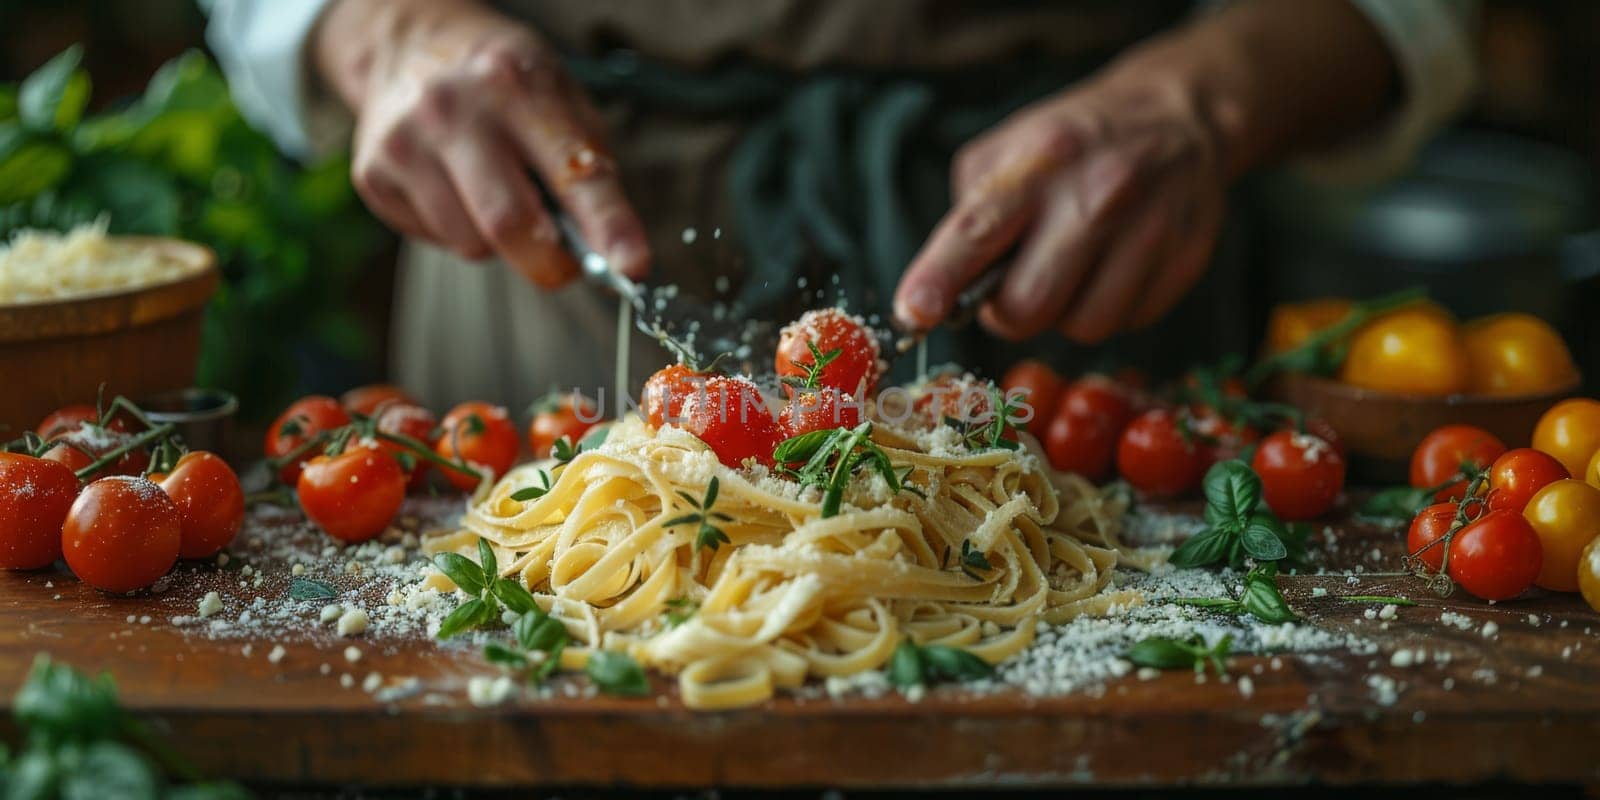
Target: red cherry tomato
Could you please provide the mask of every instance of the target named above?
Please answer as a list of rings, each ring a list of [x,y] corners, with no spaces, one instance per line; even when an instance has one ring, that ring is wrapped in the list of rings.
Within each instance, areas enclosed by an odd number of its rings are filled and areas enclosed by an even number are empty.
[[[1056,415],[1069,414],[1094,418],[1102,421],[1114,435],[1120,433],[1135,416],[1132,394],[1123,386],[1103,376],[1091,375],[1078,380],[1065,390],[1056,411]]]
[[[816,383],[818,387],[830,387],[858,397],[871,397],[883,368],[877,342],[863,320],[836,308],[825,308],[805,312],[799,319],[782,329],[775,357],[775,370],[780,378],[805,378],[816,360],[808,343],[825,356],[835,351],[839,352],[819,372]],[[785,383],[785,391],[792,396],[795,388]]]
[[[0,569],[35,569],[48,566],[61,557],[62,527],[70,508],[80,489],[79,481],[71,469],[57,462],[19,454],[0,452]]]
[[[1419,443],[1413,454],[1410,469],[1410,484],[1417,489],[1443,485],[1454,476],[1459,475],[1464,464],[1468,464],[1477,469],[1485,469],[1508,449],[1501,441],[1483,429],[1467,425],[1445,425],[1433,431]],[[1435,496],[1440,501],[1460,500],[1466,491],[1466,483],[1462,481],[1450,485]]]
[[[682,424],[681,414],[683,402],[689,397],[700,392],[706,381],[713,377],[715,373],[699,372],[681,363],[667,366],[653,374],[645,383],[643,388],[642,407],[648,420],[653,427],[659,428],[666,424]]]
[[[1516,448],[1508,451],[1496,458],[1490,468],[1488,503],[1491,509],[1507,508],[1520,512],[1525,508],[1531,498],[1547,485],[1571,477],[1565,467],[1552,456],[1531,448]]]
[[[573,395],[567,394],[540,404],[530,424],[528,435],[529,444],[535,458],[548,458],[555,442],[564,437],[574,446],[601,418],[593,403],[586,398],[582,398],[581,405],[575,405]]]
[[[348,543],[358,543],[372,539],[384,531],[399,511],[405,495],[406,477],[396,460],[378,448],[357,446],[335,456],[318,456],[306,463],[299,478],[297,492],[301,506],[308,518],[333,537]]]
[[[85,422],[93,424],[98,422],[98,412],[92,404],[74,404],[60,408],[49,415],[36,427],[36,432],[42,439],[49,440],[59,434],[74,430]]]
[[[1051,466],[1058,470],[1076,473],[1093,482],[1103,481],[1109,474],[1117,444],[1117,436],[1109,422],[1102,417],[1073,413],[1064,407],[1051,420],[1042,442]]]
[[[1432,571],[1437,572],[1441,569],[1445,545],[1430,546],[1434,542],[1443,538],[1454,523],[1457,513],[1457,506],[1453,503],[1438,503],[1423,509],[1413,520],[1408,531],[1407,540],[1407,552],[1417,557]]]
[[[1530,588],[1541,572],[1543,555],[1540,539],[1530,523],[1518,512],[1508,509],[1490,511],[1461,529],[1452,540],[1449,549],[1448,572],[1450,577],[1466,591],[1482,599],[1498,601],[1513,598]]]
[[[127,443],[133,435],[90,424],[86,424],[56,436],[53,440],[58,443],[43,454],[43,458],[61,463],[75,472],[84,469],[105,455]],[[142,447],[127,452],[106,468],[99,471],[96,476],[111,475],[141,475],[150,465],[150,453]]]
[[[510,420],[505,408],[480,402],[466,402],[458,405],[447,414],[441,425],[441,432],[435,444],[436,453],[451,460],[461,459],[487,473],[484,477],[491,481],[507,472],[516,462],[519,449],[518,433]],[[441,468],[442,473],[451,484],[464,491],[473,491],[477,486],[477,480],[467,473],[451,468]]]
[[[1155,497],[1172,497],[1184,494],[1197,486],[1207,466],[1207,455],[1200,446],[1183,435],[1178,417],[1169,409],[1152,409],[1135,418],[1122,433],[1117,449],[1116,463],[1119,473],[1138,490]]]
[[[1263,498],[1271,510],[1284,520],[1305,520],[1321,516],[1332,509],[1344,485],[1345,473],[1345,459],[1327,442],[1316,436],[1288,431],[1278,431],[1263,439],[1253,458],[1252,467],[1261,479]]]
[[[61,532],[64,560],[79,579],[102,591],[124,593],[147,587],[167,573],[176,562],[182,542],[182,524],[179,509],[159,486],[143,478],[128,476],[111,476],[94,481],[84,488],[69,510]]]
[[[1067,387],[1065,381],[1049,366],[1037,360],[1029,359],[1015,363],[1003,376],[1000,385],[1005,396],[1025,405],[1031,410],[1031,418],[1026,424],[1027,430],[1042,440],[1060,403],[1061,396]]]
[[[375,417],[384,406],[392,404],[417,405],[416,401],[403,390],[396,386],[385,384],[373,384],[357,387],[346,392],[340,398],[340,403],[347,412],[369,417]]]
[[[934,378],[914,391],[913,412],[936,424],[942,423],[946,418],[964,422],[983,422],[991,417],[993,387],[989,384],[971,377],[945,374]]]
[[[384,405],[378,412],[375,429],[382,433],[410,438],[421,448],[430,449],[434,431],[438,426],[437,418],[430,410],[417,405],[396,402]],[[411,462],[408,484],[412,489],[424,485],[431,463],[426,458],[397,443],[379,439],[379,445],[400,461],[405,453],[404,460]]]
[[[284,410],[267,431],[264,442],[264,453],[268,459],[282,458],[316,437],[319,433],[341,427],[350,422],[350,417],[338,401],[326,396],[312,395],[297,400]],[[283,465],[278,474],[279,481],[291,487],[296,484],[302,464],[317,454],[317,448],[313,448],[292,462]]]
[[[1201,448],[1205,456],[1206,466],[1222,461],[1238,458],[1246,448],[1260,440],[1260,432],[1248,425],[1228,420],[1208,407],[1198,406],[1190,409],[1190,428],[1202,441]]]
[[[706,443],[726,467],[738,468],[747,458],[771,466],[773,449],[785,436],[762,398],[758,387],[744,379],[719,376],[708,380],[704,392],[694,394],[685,400],[682,408],[683,428]]]
[[[843,427],[849,429],[859,425],[862,419],[862,406],[849,395],[832,388],[823,388],[801,391],[795,394],[780,412],[780,426],[784,436],[791,437],[818,430],[828,430]]]
[[[179,510],[181,529],[180,557],[186,559],[209,558],[224,548],[234,537],[242,525],[245,509],[244,495],[235,473],[223,459],[209,452],[195,451],[181,457],[170,473],[152,475],[151,480],[159,484]]]

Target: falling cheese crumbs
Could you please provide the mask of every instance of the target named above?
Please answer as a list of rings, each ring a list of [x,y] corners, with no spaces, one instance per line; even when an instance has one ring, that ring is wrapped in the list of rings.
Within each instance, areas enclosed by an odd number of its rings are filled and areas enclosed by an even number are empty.
[[[198,602],[197,609],[198,616],[202,618],[207,618],[219,613],[222,609],[222,603],[216,591],[209,592]]]

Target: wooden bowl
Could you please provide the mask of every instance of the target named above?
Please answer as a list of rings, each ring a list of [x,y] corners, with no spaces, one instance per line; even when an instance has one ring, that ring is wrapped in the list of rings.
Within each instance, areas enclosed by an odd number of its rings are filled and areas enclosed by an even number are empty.
[[[1512,396],[1463,395],[1439,396],[1403,395],[1361,388],[1322,377],[1290,373],[1275,379],[1269,393],[1311,415],[1325,419],[1339,434],[1350,454],[1354,473],[1367,480],[1405,482],[1412,451],[1429,432],[1445,424],[1467,424],[1485,429],[1513,448],[1529,445],[1536,422],[1551,405],[1577,392],[1579,381],[1559,390],[1532,395]]]
[[[196,265],[194,274],[165,283],[36,303],[0,305],[0,372],[6,383],[0,397],[0,439],[9,439],[35,426],[46,414],[68,403],[93,403],[103,383],[108,397],[120,394],[136,398],[191,386],[198,363],[204,308],[221,281],[213,253],[203,246],[178,240],[140,237],[118,237],[117,242],[151,249],[163,257]]]

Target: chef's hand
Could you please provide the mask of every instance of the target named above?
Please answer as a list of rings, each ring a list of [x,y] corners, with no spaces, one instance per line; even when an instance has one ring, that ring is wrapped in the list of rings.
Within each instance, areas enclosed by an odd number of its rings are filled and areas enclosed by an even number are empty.
[[[1166,313],[1199,278],[1207,264],[1222,219],[1226,186],[1245,170],[1299,147],[1325,143],[1370,122],[1382,112],[1395,76],[1392,58],[1374,29],[1347,0],[1305,0],[1295,3],[1244,2],[1127,53],[1093,80],[1022,110],[960,150],[952,168],[952,206],[908,268],[895,295],[895,315],[901,326],[922,331],[945,319],[961,290],[1015,247],[1003,284],[980,311],[980,322],[997,335],[1018,340],[1055,328],[1078,341],[1096,342],[1124,329],[1147,325]]]
[[[645,234],[618,181],[597,113],[563,69],[552,47],[530,28],[471,0],[337,0],[318,23],[313,55],[320,75],[356,114],[352,172],[354,186],[371,210],[403,234],[436,242],[471,260],[496,253],[542,288],[560,286],[576,274],[578,266],[560,244],[557,227],[528,175],[531,169],[577,221],[586,240],[626,276],[643,278],[650,260]]]

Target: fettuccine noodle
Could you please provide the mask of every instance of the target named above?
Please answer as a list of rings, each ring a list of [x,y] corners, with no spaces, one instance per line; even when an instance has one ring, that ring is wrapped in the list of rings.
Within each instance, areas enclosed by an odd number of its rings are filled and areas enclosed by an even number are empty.
[[[515,501],[512,493],[541,483],[550,461],[517,467],[474,499],[458,531],[429,539],[428,552],[455,551],[474,558],[479,536],[492,544],[503,575],[521,580],[549,613],[564,624],[576,645],[563,655],[563,666],[580,666],[594,648],[626,650],[644,665],[677,675],[684,704],[696,708],[727,708],[760,702],[811,677],[846,676],[882,667],[902,639],[959,647],[996,664],[1029,645],[1039,622],[1055,623],[1141,602],[1136,593],[1110,589],[1119,556],[1140,565],[1148,556],[1123,546],[1117,538],[1125,504],[1072,475],[1052,474],[1031,438],[1022,451],[918,447],[916,437],[879,424],[872,438],[919,491],[892,494],[883,479],[866,469],[851,482],[840,514],[822,519],[820,492],[759,470],[729,470],[699,439],[670,426],[657,431],[631,416],[615,424],[604,444],[555,469],[548,493],[533,500]],[[715,549],[696,549],[696,524],[664,524],[696,510],[681,494],[702,498],[713,475],[721,486],[713,508],[730,519],[716,523],[731,541]],[[962,568],[963,543],[984,556],[991,569]]]

